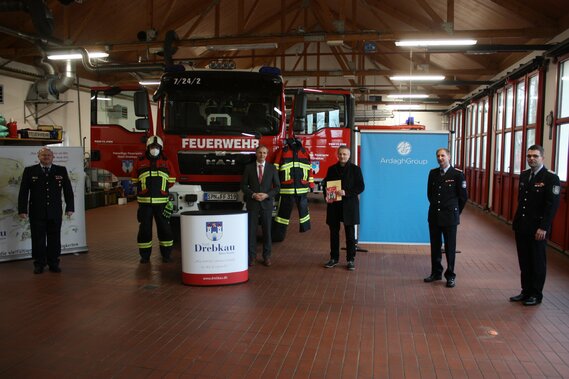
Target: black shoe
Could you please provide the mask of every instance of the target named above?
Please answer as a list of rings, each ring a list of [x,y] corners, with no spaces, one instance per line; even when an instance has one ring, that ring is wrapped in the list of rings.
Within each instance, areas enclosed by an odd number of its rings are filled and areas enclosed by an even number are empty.
[[[347,269],[351,271],[355,271],[355,263],[352,259],[351,261],[348,261],[347,265]]]
[[[33,272],[35,274],[42,274],[44,272],[44,268],[39,266],[35,266]]]
[[[537,298],[538,297],[531,296],[529,297],[528,297],[523,301],[523,305],[526,306],[534,306],[541,303],[542,300]]]
[[[331,268],[335,267],[338,263],[338,261],[333,259],[331,259],[323,266],[326,268]]]
[[[146,264],[149,263],[149,258],[141,258],[139,262],[142,264]]]
[[[50,272],[57,273],[61,273],[62,270],[61,269],[59,266],[50,266],[49,269]]]
[[[428,283],[436,281],[442,280],[442,276],[440,275],[435,275],[431,274],[431,275],[425,278],[424,277],[424,282]]]
[[[454,288],[456,284],[456,280],[455,278],[451,278],[447,280],[446,287],[450,288]]]
[[[525,301],[527,297],[525,294],[521,293],[519,295],[513,296],[509,298],[509,301],[512,302],[516,302]]]

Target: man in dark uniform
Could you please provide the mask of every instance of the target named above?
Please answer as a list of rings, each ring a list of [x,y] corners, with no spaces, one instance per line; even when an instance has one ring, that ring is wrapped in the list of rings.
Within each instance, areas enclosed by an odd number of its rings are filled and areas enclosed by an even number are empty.
[[[136,166],[133,172],[132,183],[137,186],[137,199],[139,206],[137,214],[137,219],[139,223],[139,228],[137,239],[140,257],[140,263],[145,264],[149,262],[152,249],[152,220],[155,219],[162,259],[164,263],[170,262],[173,243],[173,236],[170,223],[170,218],[172,211],[172,204],[169,199],[169,189],[175,182],[174,170],[171,163],[163,153],[163,143],[159,136],[151,136],[147,141],[146,153],[136,162]]]
[[[365,188],[363,176],[360,167],[350,162],[350,151],[348,147],[343,145],[339,147],[337,152],[338,162],[328,168],[326,176],[323,181],[325,190],[324,192],[327,203],[326,223],[328,224],[330,232],[330,260],[326,263],[324,267],[329,268],[335,267],[339,262],[340,223],[343,221],[346,238],[347,262],[347,269],[351,271],[355,270],[356,241],[355,234],[355,225],[360,224],[359,199],[359,194],[363,192]],[[340,183],[340,187],[333,188],[332,182]]]
[[[277,171],[274,165],[267,163],[268,148],[262,144],[256,148],[256,161],[247,165],[244,170],[241,182],[241,187],[248,212],[248,245],[249,266],[255,265],[256,259],[256,238],[257,228],[260,219],[263,236],[263,251],[262,253],[264,265],[268,267],[272,265],[271,256],[272,241],[271,234],[271,221],[275,195],[279,193],[280,183]]]
[[[431,254],[431,274],[423,280],[428,283],[441,280],[443,272],[442,259],[442,237],[444,237],[445,252],[447,263],[447,269],[444,274],[447,281],[446,286],[452,289],[456,284],[456,275],[454,270],[455,264],[457,227],[460,222],[460,215],[467,201],[466,181],[463,172],[450,165],[450,151],[445,148],[439,148],[436,153],[439,168],[432,169],[429,173],[428,180],[427,196],[430,204],[428,214]]]
[[[26,167],[23,172],[18,199],[18,215],[23,219],[29,218],[32,243],[32,257],[34,261],[34,274],[42,274],[47,263],[51,272],[60,273],[59,258],[61,251],[61,232],[63,208],[62,203],[62,191],[66,205],[65,212],[68,218],[74,213],[74,199],[73,192],[67,169],[63,166],[53,164],[54,153],[47,147],[43,147],[38,152],[39,164]]]
[[[544,148],[539,145],[532,145],[527,152],[527,161],[530,168],[522,172],[519,180],[518,207],[513,220],[519,265],[521,273],[521,294],[509,298],[511,302],[517,302],[521,301],[524,305],[531,306],[541,303],[543,298],[543,290],[546,274],[546,237],[550,233],[552,222],[560,203],[560,178],[554,173],[547,170],[543,163],[544,155]]]

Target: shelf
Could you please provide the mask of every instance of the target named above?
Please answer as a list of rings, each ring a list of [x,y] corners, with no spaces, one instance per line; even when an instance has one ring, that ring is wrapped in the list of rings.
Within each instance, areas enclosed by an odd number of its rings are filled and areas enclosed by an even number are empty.
[[[38,146],[52,144],[57,144],[62,142],[62,140],[50,139],[45,139],[23,138],[0,138],[0,145],[24,146]]]

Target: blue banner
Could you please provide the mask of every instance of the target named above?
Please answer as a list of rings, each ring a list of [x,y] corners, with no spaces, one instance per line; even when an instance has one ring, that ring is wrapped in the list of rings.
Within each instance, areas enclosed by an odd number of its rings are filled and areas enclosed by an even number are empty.
[[[365,190],[361,196],[361,224],[359,228],[358,243],[413,244],[429,244],[427,184],[428,174],[431,169],[437,167],[436,150],[441,147],[448,147],[448,132],[405,131],[401,132],[369,131],[361,131],[361,139],[360,162],[365,182]]]

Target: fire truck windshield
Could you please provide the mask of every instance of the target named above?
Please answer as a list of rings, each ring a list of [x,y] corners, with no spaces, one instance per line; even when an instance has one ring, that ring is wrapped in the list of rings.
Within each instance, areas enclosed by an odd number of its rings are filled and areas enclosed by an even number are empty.
[[[214,135],[250,133],[256,135],[278,135],[281,119],[282,82],[281,77],[249,72],[219,72],[191,71],[163,77],[161,88],[164,92],[164,129],[167,133],[176,134],[195,134]]]

